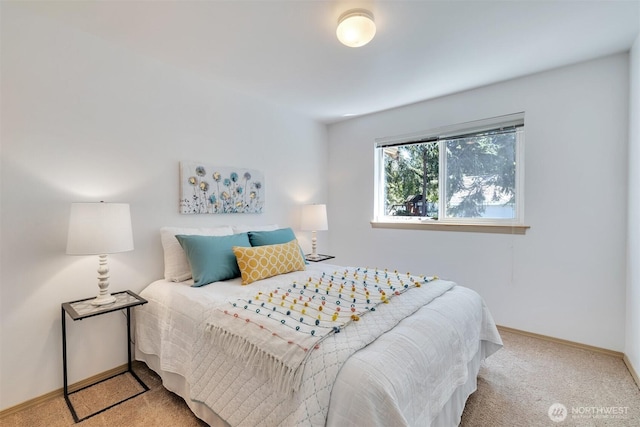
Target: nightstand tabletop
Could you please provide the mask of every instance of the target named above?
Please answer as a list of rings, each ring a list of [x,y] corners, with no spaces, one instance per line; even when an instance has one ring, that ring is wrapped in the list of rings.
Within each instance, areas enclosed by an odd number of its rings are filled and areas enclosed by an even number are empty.
[[[112,303],[100,306],[95,306],[90,303],[95,297],[88,298],[80,300],[62,303],[62,307],[69,315],[74,320],[78,320],[97,315],[127,308],[147,303],[147,301],[131,291],[128,290],[111,294],[117,299]]]
[[[315,262],[319,262],[335,258],[335,256],[321,254],[317,254],[315,257],[311,254],[305,254],[305,257],[306,261]]]

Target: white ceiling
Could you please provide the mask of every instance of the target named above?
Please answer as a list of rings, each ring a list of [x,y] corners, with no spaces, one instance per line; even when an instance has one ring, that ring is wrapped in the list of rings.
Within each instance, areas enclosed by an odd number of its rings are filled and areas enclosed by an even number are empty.
[[[640,0],[620,1],[430,1],[426,0],[350,1],[292,0],[212,1],[67,1],[23,2],[20,6],[178,67],[189,69],[226,86],[292,109],[326,123],[341,120],[347,114],[360,115],[387,109],[630,49],[640,27]],[[348,48],[338,42],[334,34],[338,16],[348,8],[367,6],[375,15],[377,34],[373,41],[361,48]]]

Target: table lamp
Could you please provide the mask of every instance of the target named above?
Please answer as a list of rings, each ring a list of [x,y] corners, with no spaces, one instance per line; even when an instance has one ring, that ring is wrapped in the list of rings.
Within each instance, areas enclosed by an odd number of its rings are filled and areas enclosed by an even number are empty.
[[[320,258],[317,253],[316,244],[317,242],[316,231],[328,230],[328,225],[326,209],[326,205],[322,204],[310,204],[308,205],[303,205],[301,215],[301,230],[306,231],[312,231],[312,253],[308,258],[312,260]]]
[[[129,204],[101,202],[97,203],[72,203],[71,208],[66,253],[70,255],[99,255],[98,279],[99,295],[90,303],[98,306],[112,303],[116,300],[109,292],[109,270],[107,262],[107,254],[130,251],[134,248]]]

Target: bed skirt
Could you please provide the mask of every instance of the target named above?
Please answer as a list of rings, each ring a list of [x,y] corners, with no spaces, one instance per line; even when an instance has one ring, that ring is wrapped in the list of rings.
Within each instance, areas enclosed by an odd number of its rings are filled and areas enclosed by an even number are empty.
[[[467,398],[477,389],[477,376],[483,360],[489,355],[495,352],[497,345],[488,341],[481,341],[477,352],[467,365],[469,375],[466,382],[457,388],[436,417],[431,425],[433,427],[446,427],[457,426],[460,422]],[[159,375],[165,388],[183,398],[193,413],[212,427],[229,427],[229,425],[214,412],[204,404],[190,399],[190,384],[183,376],[161,369],[159,356],[145,353],[136,348],[136,359],[145,362],[149,368]]]

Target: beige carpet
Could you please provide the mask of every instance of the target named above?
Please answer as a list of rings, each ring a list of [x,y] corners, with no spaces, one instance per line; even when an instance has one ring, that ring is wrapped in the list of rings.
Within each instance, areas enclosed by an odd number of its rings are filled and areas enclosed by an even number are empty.
[[[461,425],[465,427],[488,426],[640,426],[640,391],[622,360],[614,357],[508,332],[501,332],[505,347],[485,361],[479,374],[478,389],[467,401]],[[548,414],[550,405],[562,404],[566,409],[564,421],[553,422]]]
[[[465,427],[536,426],[640,426],[640,392],[621,359],[507,332],[502,332],[505,348],[486,360],[479,375],[478,390],[468,399],[461,425]],[[95,426],[186,426],[207,426],[191,413],[182,399],[164,389],[158,377],[143,364],[136,364],[136,371],[151,390],[137,397],[78,424],[82,427]],[[0,427],[54,427],[75,425],[62,396],[23,411],[0,419]],[[118,395],[131,391],[133,395],[140,386],[127,375],[105,383],[100,389],[77,393],[73,404],[84,414],[93,411],[98,399],[117,399]],[[552,421],[547,412],[552,404],[562,404],[566,408],[565,419],[561,422]],[[559,417],[563,414],[556,411],[555,416]]]
[[[130,427],[191,427],[206,426],[206,424],[195,417],[181,398],[163,388],[159,377],[147,368],[145,364],[136,361],[134,369],[150,390],[136,397],[82,422],[75,424],[63,397],[52,399],[39,405],[4,418],[0,420],[0,427],[58,427],[67,426],[90,427],[113,427],[117,426]],[[95,397],[91,388],[86,390],[91,392],[92,396],[83,391],[75,394],[72,400],[79,416],[95,411],[101,402],[115,401],[114,395],[120,395],[124,389],[132,390],[134,395],[140,387],[130,375],[118,376],[116,381],[111,380],[104,383],[111,386],[109,391],[103,389],[98,401],[90,402],[91,397]]]

